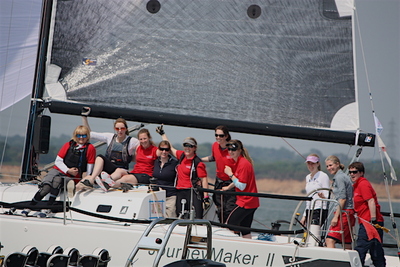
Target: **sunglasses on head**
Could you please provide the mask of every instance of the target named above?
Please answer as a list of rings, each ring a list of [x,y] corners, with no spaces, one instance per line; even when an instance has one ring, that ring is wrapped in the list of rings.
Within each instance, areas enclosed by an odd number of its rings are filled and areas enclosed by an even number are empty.
[[[161,151],[170,151],[170,148],[166,148],[162,147],[158,149]]]
[[[87,138],[87,134],[76,134],[76,137],[79,138]]]
[[[116,132],[117,131],[121,130],[122,131],[126,130],[126,127],[115,127]]]
[[[349,174],[355,174],[359,172],[360,171],[357,170],[353,171],[349,171]]]
[[[238,148],[236,147],[228,147],[228,151],[237,151]]]
[[[191,148],[194,148],[196,146],[186,143],[185,144],[184,142],[183,147]]]
[[[220,137],[221,138],[225,137],[225,134],[215,134],[215,137]]]

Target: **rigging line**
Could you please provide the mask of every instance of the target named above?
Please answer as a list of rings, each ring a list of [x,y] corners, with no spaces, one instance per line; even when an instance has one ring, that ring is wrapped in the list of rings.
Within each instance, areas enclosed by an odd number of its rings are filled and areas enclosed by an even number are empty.
[[[305,160],[306,160],[306,157],[305,157],[293,146],[283,137],[280,138],[285,142],[299,155]]]
[[[357,22],[357,26],[360,43],[362,59],[363,59],[363,63],[366,76],[367,86],[369,92],[369,96],[374,122],[376,117],[374,107],[370,83],[367,66],[366,65],[366,61],[363,43],[363,40],[361,34],[360,24],[359,22],[357,9],[355,7],[355,17]],[[396,239],[398,252],[399,259],[400,257],[400,239],[397,227],[396,228],[396,223],[393,216],[393,210],[389,191],[388,186],[387,178],[384,165],[382,152],[382,148],[378,147],[379,152],[382,166],[384,177],[385,186],[389,204],[391,221],[396,235]],[[379,138],[378,134],[378,130],[376,128],[376,132],[377,138]]]
[[[362,59],[363,64],[366,77],[367,86],[369,94],[370,102],[373,114],[375,113],[374,111],[374,107],[372,97],[370,82],[368,70],[366,62],[365,52],[364,49],[363,40],[361,34],[360,24],[359,22],[357,8],[354,8],[355,12],[354,12],[357,24],[358,35],[360,42],[360,44]]]

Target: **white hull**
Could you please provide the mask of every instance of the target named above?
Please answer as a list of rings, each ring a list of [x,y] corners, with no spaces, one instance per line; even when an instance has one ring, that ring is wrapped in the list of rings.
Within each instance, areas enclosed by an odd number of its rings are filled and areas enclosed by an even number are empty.
[[[48,218],[24,217],[18,214],[14,215],[3,215],[9,209],[2,209],[0,217],[0,241],[4,247],[0,253],[4,255],[21,250],[28,245],[35,246],[41,251],[46,251],[51,245],[58,245],[64,248],[71,247],[77,248],[81,254],[92,254],[97,247],[108,249],[111,259],[108,265],[117,267],[124,266],[131,252],[146,228],[148,224],[119,223],[96,219],[75,212],[67,213],[65,224],[61,213],[57,213],[62,217],[56,218]],[[272,267],[285,266],[346,266],[361,267],[358,256],[356,251],[315,247],[299,247],[293,243],[293,238],[277,236],[275,242],[245,239],[238,237],[228,230],[216,227],[212,227],[212,245],[213,249],[212,260],[224,263],[228,266],[268,266]],[[73,206],[81,208],[87,203],[98,207],[97,196],[101,196],[106,203],[120,210],[118,205],[125,205],[121,199],[122,198],[128,201],[135,210],[137,214],[142,214],[138,210],[147,204],[133,200],[134,196],[142,194],[151,195],[140,191],[145,191],[139,188],[124,195],[119,191],[104,193],[97,189],[90,192],[76,194],[73,200]],[[160,266],[181,259],[186,227],[177,227],[168,244],[166,252],[161,259]],[[2,201],[8,202],[7,197],[11,191],[25,191],[26,193],[19,194],[19,200],[29,200],[37,190],[37,186],[21,185],[13,188],[2,186],[0,192],[3,197]],[[133,266],[152,266],[155,256],[154,251],[142,251],[138,253]],[[156,227],[150,236],[163,238],[168,227],[167,225],[161,225]],[[206,250],[190,249],[189,258],[204,258]],[[206,228],[202,226],[197,226],[194,231],[196,235],[206,236]],[[388,266],[400,266],[398,258],[388,257]],[[291,265],[292,259],[296,259]],[[93,212],[92,208],[87,210]]]

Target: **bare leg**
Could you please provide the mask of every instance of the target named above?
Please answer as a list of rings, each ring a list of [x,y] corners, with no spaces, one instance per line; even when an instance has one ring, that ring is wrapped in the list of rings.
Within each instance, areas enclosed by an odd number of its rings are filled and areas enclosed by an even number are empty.
[[[245,234],[247,235],[243,235],[242,238],[252,239],[251,238],[251,234]]]
[[[81,180],[87,180],[92,184],[94,184],[95,178],[95,177],[99,175],[103,169],[104,165],[104,160],[100,157],[96,157],[94,166],[92,174],[85,177]],[[76,186],[76,191],[79,191],[85,188],[85,187],[82,183],[78,183]]]
[[[129,174],[126,170],[121,168],[117,168],[111,175],[111,179],[115,181],[119,180],[120,179],[124,176],[129,175]]]
[[[334,239],[330,238],[326,238],[326,246],[329,248],[335,248],[335,244],[336,242]]]
[[[129,174],[122,176],[118,181],[117,179],[115,186],[114,184],[113,188],[119,188],[121,187],[121,183],[129,183],[135,185],[139,182],[137,180],[136,178],[133,174]]]

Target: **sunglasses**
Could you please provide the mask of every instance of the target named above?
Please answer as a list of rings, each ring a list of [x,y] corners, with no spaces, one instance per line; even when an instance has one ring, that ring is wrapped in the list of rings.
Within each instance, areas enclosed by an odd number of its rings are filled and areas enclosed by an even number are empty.
[[[228,151],[237,151],[238,148],[236,147],[228,147]]]
[[[196,146],[186,143],[182,145],[184,146],[182,147],[192,148],[196,147]]]
[[[119,131],[119,130],[123,131],[126,130],[126,127],[118,127],[120,128],[116,127],[115,126],[115,131]]]
[[[87,138],[87,134],[76,134],[76,137],[79,138]]]
[[[353,171],[349,171],[349,174],[355,174],[359,172],[360,171],[357,170]]]
[[[223,134],[215,134],[215,137],[219,137],[222,138],[226,136]]]
[[[170,151],[170,148],[159,148],[160,151]]]

